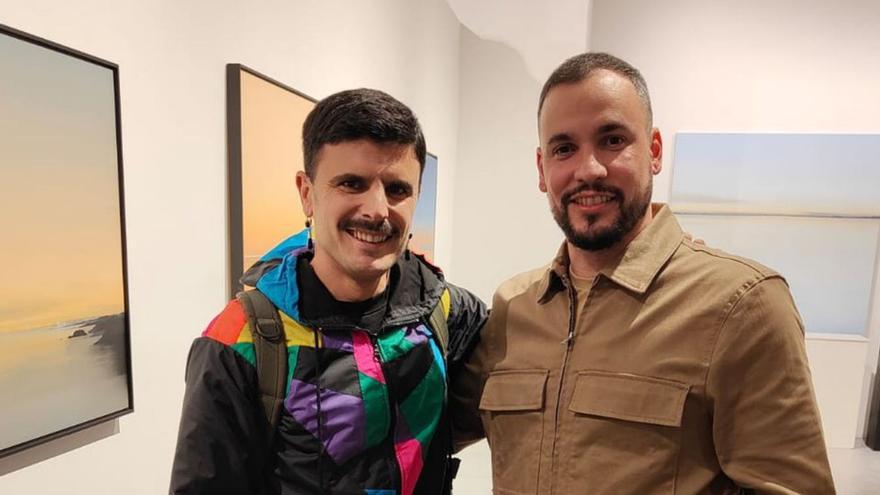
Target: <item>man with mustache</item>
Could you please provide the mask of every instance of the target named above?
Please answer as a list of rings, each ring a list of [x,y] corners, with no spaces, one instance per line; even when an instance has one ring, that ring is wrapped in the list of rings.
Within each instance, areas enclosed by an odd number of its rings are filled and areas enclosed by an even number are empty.
[[[470,293],[446,283],[440,270],[406,248],[427,153],[420,125],[408,107],[381,91],[361,89],[334,94],[319,102],[306,119],[303,130],[304,171],[297,174],[296,181],[309,229],[282,243],[262,258],[242,279],[271,301],[272,316],[250,323],[247,314],[248,298],[233,300],[194,343],[187,364],[185,397],[170,491],[175,494],[448,494],[454,464],[450,464],[451,438],[446,405],[447,373],[455,374],[462,355],[486,318],[485,306]],[[283,340],[281,360],[287,363],[287,372],[275,385],[283,385],[283,398],[267,395],[257,373],[264,370],[254,336],[274,320],[276,307]],[[267,396],[284,405],[272,411],[262,405]]]
[[[639,72],[623,60],[603,53],[585,53],[562,63],[544,84],[538,108],[540,146],[537,150],[538,185],[566,239],[551,265],[513,277],[498,288],[482,338],[465,370],[452,384],[454,422],[460,447],[485,435],[491,448],[495,494],[693,494],[702,493],[831,494],[834,490],[806,357],[802,324],[783,277],[760,264],[695,243],[683,234],[668,206],[651,203],[652,177],[661,171],[663,140],[654,126],[647,85]]]

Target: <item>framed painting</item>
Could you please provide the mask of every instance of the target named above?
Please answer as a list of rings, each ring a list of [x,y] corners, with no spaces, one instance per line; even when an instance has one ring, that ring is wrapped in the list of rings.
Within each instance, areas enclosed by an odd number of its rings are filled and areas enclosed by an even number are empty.
[[[296,173],[304,169],[301,138],[303,122],[316,103],[315,99],[257,71],[240,64],[227,64],[227,125],[229,250],[230,298],[244,288],[239,279],[244,272],[277,244],[304,227],[305,220],[295,183]],[[437,177],[437,158],[429,153],[423,175],[421,192],[415,215],[411,248],[429,257],[433,256]]]
[[[681,133],[676,136],[671,198],[670,203],[684,229],[712,246],[754,259],[780,272],[787,279],[808,333],[867,336],[870,311],[874,295],[874,278],[878,265],[877,254],[880,241],[880,169],[880,134],[696,133]]]
[[[421,180],[419,198],[414,215],[413,224],[411,230],[413,236],[410,242],[410,248],[413,252],[425,255],[429,260],[433,261],[434,255],[434,249],[436,218],[438,159],[435,155],[428,153],[426,157],[426,161]]]
[[[304,227],[305,216],[302,210],[295,182],[296,172],[303,170],[301,132],[306,116],[316,104],[316,100],[282,83],[240,64],[227,64],[227,127],[230,277],[230,293],[232,297],[243,288],[239,279],[243,272],[278,243]]]
[[[114,64],[0,24],[0,140],[0,223],[3,233],[0,255],[4,261],[4,275],[0,280],[0,420],[0,457],[134,411],[133,404],[126,263],[118,67]]]

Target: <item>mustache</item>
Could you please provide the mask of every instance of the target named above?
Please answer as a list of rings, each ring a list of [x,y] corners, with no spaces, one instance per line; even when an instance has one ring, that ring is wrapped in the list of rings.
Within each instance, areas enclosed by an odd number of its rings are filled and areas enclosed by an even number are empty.
[[[345,230],[355,229],[385,236],[393,236],[399,234],[399,229],[395,227],[387,218],[376,221],[372,221],[365,219],[349,219],[341,222],[340,227]]]
[[[595,183],[584,183],[571,190],[563,194],[561,198],[561,204],[565,205],[569,204],[574,196],[581,193],[590,191],[600,193],[609,193],[615,195],[618,199],[623,197],[622,191],[617,188]]]

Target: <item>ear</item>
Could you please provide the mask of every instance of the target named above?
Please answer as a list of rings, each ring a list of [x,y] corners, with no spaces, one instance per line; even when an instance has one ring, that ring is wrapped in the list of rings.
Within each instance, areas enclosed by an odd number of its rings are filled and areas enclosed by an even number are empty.
[[[539,191],[546,193],[547,189],[546,183],[544,175],[542,151],[539,145],[536,149],[536,164],[538,172],[539,186]]]
[[[662,154],[663,148],[662,137],[659,129],[655,127],[651,132],[651,142],[650,146],[651,160],[651,171],[654,176],[660,173],[662,169]]]
[[[314,212],[313,203],[314,186],[312,184],[310,179],[304,171],[299,171],[296,175],[296,185],[299,193],[303,211],[306,217],[312,217]]]

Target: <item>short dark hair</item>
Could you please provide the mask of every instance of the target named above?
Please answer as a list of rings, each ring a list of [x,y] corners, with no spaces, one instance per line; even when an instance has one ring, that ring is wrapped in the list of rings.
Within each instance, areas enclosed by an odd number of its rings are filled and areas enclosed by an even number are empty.
[[[611,71],[626,77],[634,86],[639,97],[642,101],[647,116],[648,132],[653,126],[653,116],[651,102],[646,82],[640,72],[634,67],[622,59],[606,53],[596,52],[587,52],[570,58],[561,64],[550,76],[545,83],[540,94],[538,113],[539,118],[545,100],[551,89],[559,85],[576,83],[586,80],[595,70],[602,69]]]
[[[377,143],[394,143],[413,146],[420,165],[420,171],[424,169],[426,157],[426,148],[425,139],[418,121],[410,108],[386,93],[373,89],[362,88],[338,92],[323,99],[314,107],[305,120],[302,133],[304,164],[305,173],[314,181],[319,153],[323,145],[363,139],[368,139]]]

